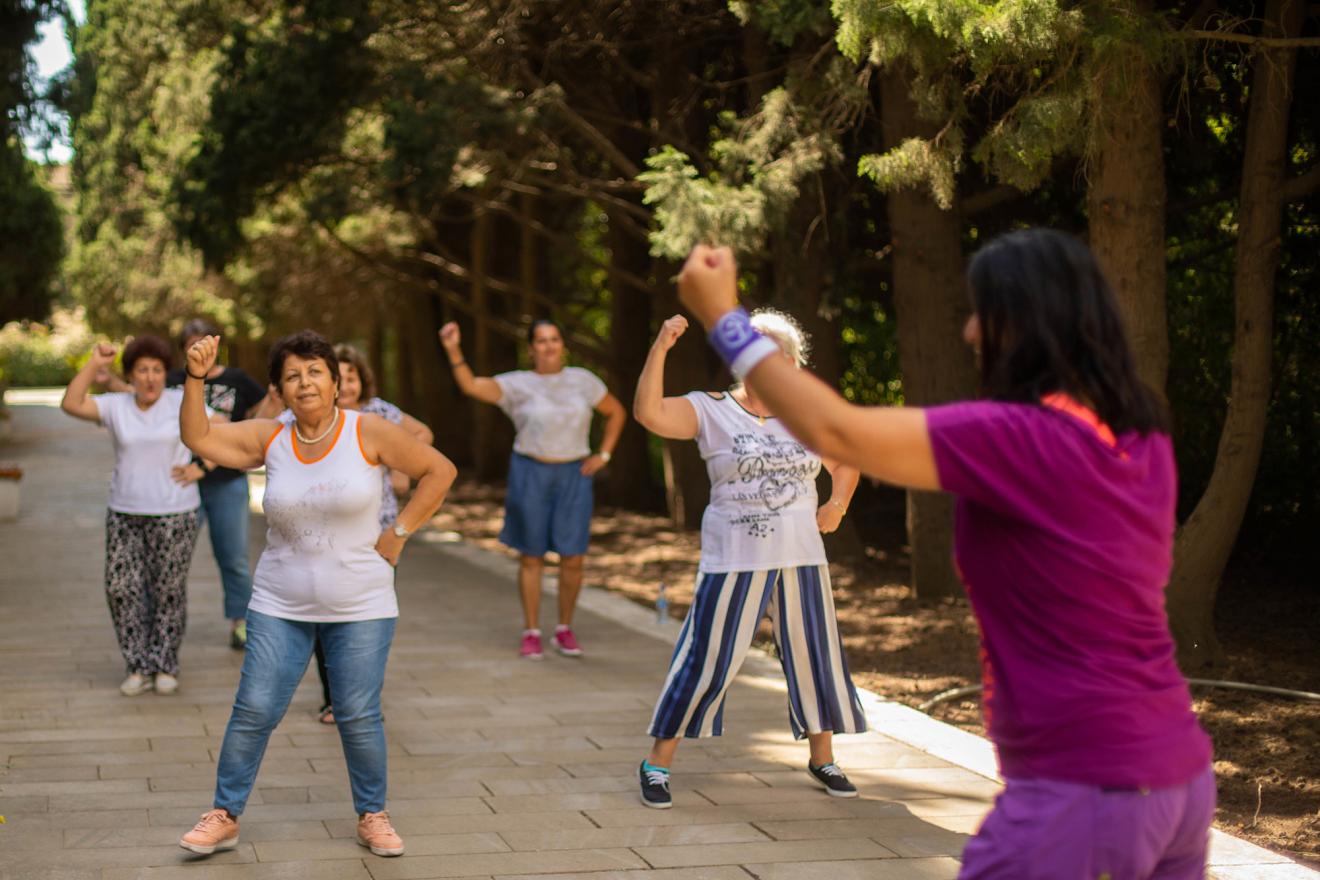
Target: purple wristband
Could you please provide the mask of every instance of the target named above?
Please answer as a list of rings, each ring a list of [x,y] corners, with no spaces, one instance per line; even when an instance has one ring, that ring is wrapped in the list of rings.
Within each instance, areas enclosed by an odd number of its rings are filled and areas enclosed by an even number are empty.
[[[710,342],[739,382],[758,363],[765,358],[779,352],[778,346],[755,330],[745,309],[737,308],[721,317],[711,330],[708,336]]]

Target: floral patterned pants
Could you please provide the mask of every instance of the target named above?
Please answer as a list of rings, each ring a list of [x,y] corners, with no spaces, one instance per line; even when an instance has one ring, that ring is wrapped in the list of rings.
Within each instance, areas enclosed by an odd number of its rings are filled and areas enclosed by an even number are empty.
[[[197,511],[159,516],[127,514],[108,510],[106,522],[106,596],[119,644],[129,673],[178,675],[178,652],[186,625],[186,580],[199,529]]]

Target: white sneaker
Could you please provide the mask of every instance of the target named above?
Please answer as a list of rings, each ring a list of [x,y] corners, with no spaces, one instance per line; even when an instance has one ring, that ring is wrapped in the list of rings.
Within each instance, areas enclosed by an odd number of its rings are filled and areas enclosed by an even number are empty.
[[[132,673],[121,683],[120,688],[121,694],[125,696],[136,696],[153,689],[154,683],[151,676],[137,673]]]
[[[170,695],[175,693],[178,688],[178,681],[177,677],[166,673],[157,673],[155,677],[154,685],[156,693],[162,695]]]

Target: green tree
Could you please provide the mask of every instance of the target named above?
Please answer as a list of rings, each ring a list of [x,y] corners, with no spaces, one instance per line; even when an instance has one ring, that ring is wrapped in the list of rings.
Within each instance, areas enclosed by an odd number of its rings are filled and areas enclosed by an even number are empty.
[[[19,319],[43,319],[49,312],[55,293],[55,284],[64,252],[63,229],[60,211],[51,192],[40,183],[33,164],[23,155],[22,136],[38,125],[37,109],[44,97],[38,93],[26,48],[36,40],[38,25],[65,10],[60,0],[3,0],[0,4],[0,324]]]

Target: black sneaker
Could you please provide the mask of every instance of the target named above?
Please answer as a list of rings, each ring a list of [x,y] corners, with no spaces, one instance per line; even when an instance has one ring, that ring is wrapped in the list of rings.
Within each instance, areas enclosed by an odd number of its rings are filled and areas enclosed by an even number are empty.
[[[849,798],[858,796],[858,790],[849,780],[839,766],[832,762],[818,767],[813,765],[809,761],[808,768],[809,772],[816,781],[823,785],[827,793],[832,796]]]
[[[669,788],[669,773],[658,770],[647,770],[644,761],[639,767],[640,795],[644,805],[651,808],[662,809],[672,808],[672,800]]]

